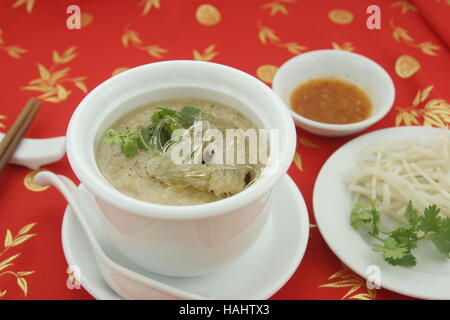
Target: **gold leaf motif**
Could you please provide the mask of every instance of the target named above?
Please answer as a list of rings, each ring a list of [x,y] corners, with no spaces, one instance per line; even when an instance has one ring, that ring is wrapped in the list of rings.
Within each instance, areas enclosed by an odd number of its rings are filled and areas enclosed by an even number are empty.
[[[397,107],[398,112],[395,121],[395,125],[399,126],[403,124],[407,126],[414,125],[420,125],[420,119],[423,119],[422,126],[446,128],[450,125],[450,105],[445,99],[432,99],[426,102],[435,86],[431,85],[421,90],[418,91],[413,100],[410,107],[405,108]],[[417,108],[425,102],[425,106],[421,109]]]
[[[32,13],[33,7],[35,3],[35,0],[18,0],[11,6],[14,8],[16,8],[25,4],[26,8],[26,10],[29,14]]]
[[[145,51],[151,56],[155,57],[156,58],[162,58],[164,53],[165,53],[169,50],[159,47],[161,46],[155,45],[144,45],[139,35],[136,31],[129,29],[125,29],[125,31],[121,38],[122,44],[126,47],[132,46],[138,49]]]
[[[256,73],[259,79],[260,79],[265,82],[270,83],[272,83],[272,81],[275,75],[278,70],[278,67],[274,65],[263,65],[259,67],[258,66]]]
[[[0,271],[14,265],[14,263],[7,263],[9,264],[5,264],[1,266],[0,267]]]
[[[267,44],[268,42],[268,40],[276,41],[276,42],[280,40],[280,38],[276,35],[274,30],[267,27],[261,27],[258,35],[260,40],[263,44]]]
[[[21,276],[25,276],[30,275],[36,272],[34,271],[20,271],[22,272],[17,272],[17,275]]]
[[[219,10],[214,6],[210,4],[202,4],[197,8],[196,13],[196,19],[201,25],[208,26],[213,26],[217,24],[221,21],[221,14]]]
[[[35,226],[36,226],[37,223],[31,223],[25,226],[21,229],[19,230],[18,235],[23,235],[30,231],[31,231],[31,229]]]
[[[414,40],[409,34],[408,30],[405,29],[395,25],[393,19],[390,20],[390,25],[393,31],[392,30],[392,35],[394,39],[398,42],[404,41],[405,42],[413,42]]]
[[[424,53],[431,56],[436,56],[437,54],[435,51],[441,50],[441,47],[433,44],[431,42],[427,41],[426,42],[422,42],[417,45],[418,48]]]
[[[332,42],[332,48],[335,50],[349,51],[350,52],[355,50],[352,43],[350,42],[345,42],[341,45],[337,44],[336,42]]]
[[[210,61],[218,55],[218,52],[214,51],[216,46],[214,45],[216,44],[213,44],[209,46],[203,51],[203,53],[198,52],[197,50],[193,50],[193,55],[195,60],[204,61]]]
[[[11,246],[13,241],[13,237],[11,231],[8,229],[7,229],[5,238],[4,243],[4,247],[7,248]]]
[[[298,143],[302,146],[308,147],[311,148],[319,148],[319,145],[303,137],[298,136],[297,139]],[[300,171],[304,171],[302,158],[300,152],[296,152],[295,156],[294,157],[294,162],[296,166]]]
[[[52,56],[54,64],[64,64],[69,62],[74,59],[77,55],[76,51],[75,53],[76,48],[74,45],[63,52],[61,56],[55,49],[53,52],[53,56]]]
[[[74,81],[75,86],[81,90],[85,93],[89,92],[88,91],[88,89],[87,86],[83,83],[85,82],[80,81],[76,81],[75,83]]]
[[[297,42],[293,42],[289,43],[285,43],[284,45],[289,52],[294,54],[297,55],[301,53],[306,50],[307,50],[307,47],[299,45]]]
[[[37,235],[38,234],[28,234],[17,237],[13,242],[12,241],[11,247],[13,247],[21,244],[33,237]]]
[[[17,45],[6,45],[5,42],[2,37],[3,36],[3,32],[0,28],[0,50],[4,51],[10,56],[17,59],[21,59],[23,54],[27,52],[27,50]]]
[[[338,9],[334,9],[330,11],[329,10],[328,16],[331,21],[337,24],[343,25],[350,24],[353,20],[354,17],[352,12],[351,12],[347,10]]]
[[[341,300],[371,300],[375,299],[376,295],[376,289],[369,289],[366,284],[366,281],[353,272],[344,265],[343,264],[343,269],[328,277],[328,281],[337,279],[339,281],[330,282],[319,286],[319,288],[350,288],[341,298]],[[361,289],[365,291],[365,292],[353,294]]]
[[[142,42],[142,41],[139,36],[139,35],[136,31],[129,29],[127,29],[124,33],[121,38],[122,42],[125,47],[128,47],[129,43],[130,42],[134,44],[141,44]]]
[[[420,95],[420,102],[422,102],[426,100],[429,96],[434,87],[435,86],[431,85],[427,87],[420,92],[420,90],[419,89]]]
[[[259,40],[264,44],[271,44],[275,46],[287,49],[291,53],[297,55],[308,49],[306,48],[308,47],[300,45],[296,42],[282,43],[280,38],[276,34],[274,30],[268,27],[262,25],[260,20],[256,23],[259,29],[258,36]]]
[[[296,152],[294,158],[294,162],[297,168],[301,171],[303,171],[302,157],[301,157],[300,153]]]
[[[17,253],[19,254],[16,254],[6,259],[1,262],[0,263],[0,268],[8,264],[17,258],[21,255],[21,253]],[[2,253],[6,251],[4,249],[4,251]]]
[[[0,262],[0,277],[7,275],[10,275],[16,278],[17,284],[22,291],[25,297],[28,292],[28,281],[23,277],[30,275],[34,273],[34,271],[22,271],[4,270],[14,265],[13,261],[19,257],[22,253],[18,253],[7,258]],[[37,234],[27,234],[37,223],[30,223],[20,229],[16,236],[13,237],[11,231],[8,229],[6,233],[5,242],[5,249],[0,252],[0,257],[4,255],[10,248],[17,246],[23,243]],[[9,290],[0,290],[0,297],[4,297]]]
[[[418,12],[417,8],[410,2],[407,0],[401,0],[392,4],[392,7],[399,7],[401,8],[401,12],[402,14],[406,14],[408,11],[417,12]]]
[[[289,14],[288,13],[287,7],[282,4],[283,3],[294,3],[297,1],[293,0],[275,0],[261,6],[262,10],[266,9],[270,10],[270,15],[273,16],[277,14],[277,13],[281,13],[285,15]]]
[[[303,137],[298,137],[298,142],[303,145],[311,148],[318,148],[321,147],[317,144]]]
[[[67,77],[71,67],[67,67],[59,70],[54,70],[60,65],[68,63],[77,56],[76,47],[72,46],[60,54],[57,50],[53,50],[52,55],[53,65],[49,68],[39,63],[37,65],[40,78],[36,79],[30,81],[27,86],[22,87],[23,90],[42,92],[43,93],[36,98],[38,99],[54,103],[58,103],[67,99],[72,92],[64,86],[63,83],[70,83],[83,92],[87,93],[87,88],[83,81],[84,81],[86,77],[71,78]]]
[[[17,277],[17,283],[19,287],[20,287],[24,294],[24,296],[27,296],[28,290],[28,285],[26,279],[21,277]]]
[[[140,6],[144,6],[144,8],[142,14],[142,15],[146,15],[149,13],[152,8],[159,9],[160,7],[160,1],[158,0],[144,0],[139,3]]]
[[[167,49],[164,49],[160,47],[157,45],[150,45],[146,47],[146,49],[149,55],[150,55],[157,58],[162,58],[162,55],[167,52]]]
[[[0,115],[0,120],[3,120],[7,118],[6,116],[2,115]],[[6,126],[2,123],[0,121],[0,128],[5,128]]]
[[[51,187],[49,186],[51,185],[41,186],[39,185],[34,182],[34,178],[36,174],[42,171],[47,171],[49,170],[44,168],[40,168],[38,169],[30,171],[25,177],[24,180],[24,186],[29,190],[35,192],[41,192],[46,190]]]
[[[397,59],[395,65],[395,70],[398,76],[404,79],[408,78],[415,74],[421,67],[420,63],[414,58],[408,55],[403,55],[398,58]]]
[[[130,69],[127,67],[118,67],[120,68],[116,68],[112,73],[112,77],[113,76]]]
[[[393,31],[392,35],[396,42],[402,42],[414,48],[420,49],[423,53],[432,56],[437,56],[436,51],[441,50],[441,47],[432,43],[429,41],[427,41],[416,44],[413,37],[409,35],[408,31],[405,29],[395,25],[393,19],[391,19],[390,24]]]

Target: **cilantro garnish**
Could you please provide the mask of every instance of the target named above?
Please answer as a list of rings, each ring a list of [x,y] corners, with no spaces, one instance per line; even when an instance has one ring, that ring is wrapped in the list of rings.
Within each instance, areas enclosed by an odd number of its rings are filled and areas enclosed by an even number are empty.
[[[369,235],[370,234],[381,243],[372,245],[373,251],[382,253],[385,260],[392,265],[407,266],[412,266],[416,265],[416,260],[411,251],[417,247],[417,242],[421,240],[430,240],[435,246],[441,254],[450,260],[450,218],[439,216],[440,209],[435,205],[430,206],[425,209],[423,216],[419,216],[417,210],[413,208],[411,200],[403,213],[407,222],[407,226],[401,227],[389,232],[381,230],[379,223],[380,221],[380,213],[376,208],[375,201],[368,206],[360,204],[356,204],[350,216],[350,223],[354,229],[359,230],[364,224],[370,227]]]
[[[175,130],[192,126],[201,110],[187,106],[182,108],[179,112],[166,108],[159,108],[157,112],[153,113],[151,117],[150,122],[146,127],[140,127],[135,130],[131,130],[127,128],[119,132],[113,129],[107,131],[103,142],[112,146],[120,146],[122,152],[125,156],[130,157],[134,156],[139,150],[150,150],[161,149],[171,138],[172,134]]]

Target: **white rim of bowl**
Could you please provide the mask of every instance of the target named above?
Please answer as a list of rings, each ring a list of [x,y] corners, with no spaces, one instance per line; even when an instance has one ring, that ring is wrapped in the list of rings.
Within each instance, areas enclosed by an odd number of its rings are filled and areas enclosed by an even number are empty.
[[[390,100],[377,113],[362,121],[346,124],[333,124],[323,123],[303,117],[291,109],[290,106],[283,102],[285,106],[289,111],[294,119],[303,124],[320,129],[326,129],[336,131],[344,131],[357,129],[367,127],[377,122],[387,115],[392,108],[395,100],[395,87],[392,79],[384,68],[374,61],[369,58],[359,54],[351,52],[339,50],[326,49],[322,50],[316,50],[307,52],[290,59],[281,65],[274,77],[273,82],[273,90],[278,94],[278,83],[284,69],[289,68],[292,64],[297,63],[306,57],[312,55],[331,54],[344,56],[345,55],[352,56],[358,59],[361,59],[372,65],[384,78],[391,90],[392,96]]]
[[[73,171],[80,181],[96,196],[108,203],[127,212],[148,217],[166,219],[181,219],[186,220],[211,217],[241,208],[269,192],[287,171],[292,161],[295,152],[296,138],[295,126],[290,115],[287,111],[283,102],[268,86],[249,74],[237,69],[220,64],[210,62],[186,60],[170,60],[143,65],[128,70],[116,76],[106,80],[91,91],[80,103],[74,112],[70,120],[67,131],[67,140],[66,144],[68,160]],[[88,108],[92,97],[112,82],[128,76],[143,69],[148,69],[174,63],[180,63],[196,65],[203,65],[216,68],[220,75],[220,70],[234,73],[238,77],[242,77],[265,92],[274,102],[273,107],[279,109],[279,115],[286,125],[284,129],[288,132],[283,143],[286,147],[280,149],[278,169],[276,173],[264,175],[248,188],[233,196],[220,200],[199,205],[177,206],[156,204],[139,200],[124,194],[105,182],[93,177],[97,176],[87,168],[81,165],[76,156],[79,151],[75,142],[77,123],[81,113]]]

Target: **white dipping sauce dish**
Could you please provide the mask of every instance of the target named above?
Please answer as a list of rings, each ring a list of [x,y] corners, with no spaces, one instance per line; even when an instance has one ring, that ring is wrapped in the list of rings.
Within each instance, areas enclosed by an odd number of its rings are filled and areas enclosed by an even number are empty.
[[[278,70],[274,78],[272,88],[281,97],[292,116],[296,125],[311,133],[323,136],[336,137],[354,134],[369,127],[383,118],[391,110],[395,97],[395,88],[392,80],[389,75],[379,64],[368,58],[355,53],[337,50],[316,50],[299,55],[285,62]],[[329,124],[311,120],[300,115],[290,108],[290,101],[293,91],[303,83],[319,78],[332,78],[347,81],[357,86],[367,93],[372,103],[373,108],[371,116],[363,121],[346,124]]]

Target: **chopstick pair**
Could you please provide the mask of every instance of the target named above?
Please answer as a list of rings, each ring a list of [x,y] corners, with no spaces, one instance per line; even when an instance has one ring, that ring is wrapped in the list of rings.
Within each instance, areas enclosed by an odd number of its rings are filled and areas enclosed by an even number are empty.
[[[43,102],[37,101],[32,97],[26,104],[8,132],[0,143],[0,174],[4,168],[7,164],[11,157],[12,157],[22,138],[38,112]]]

